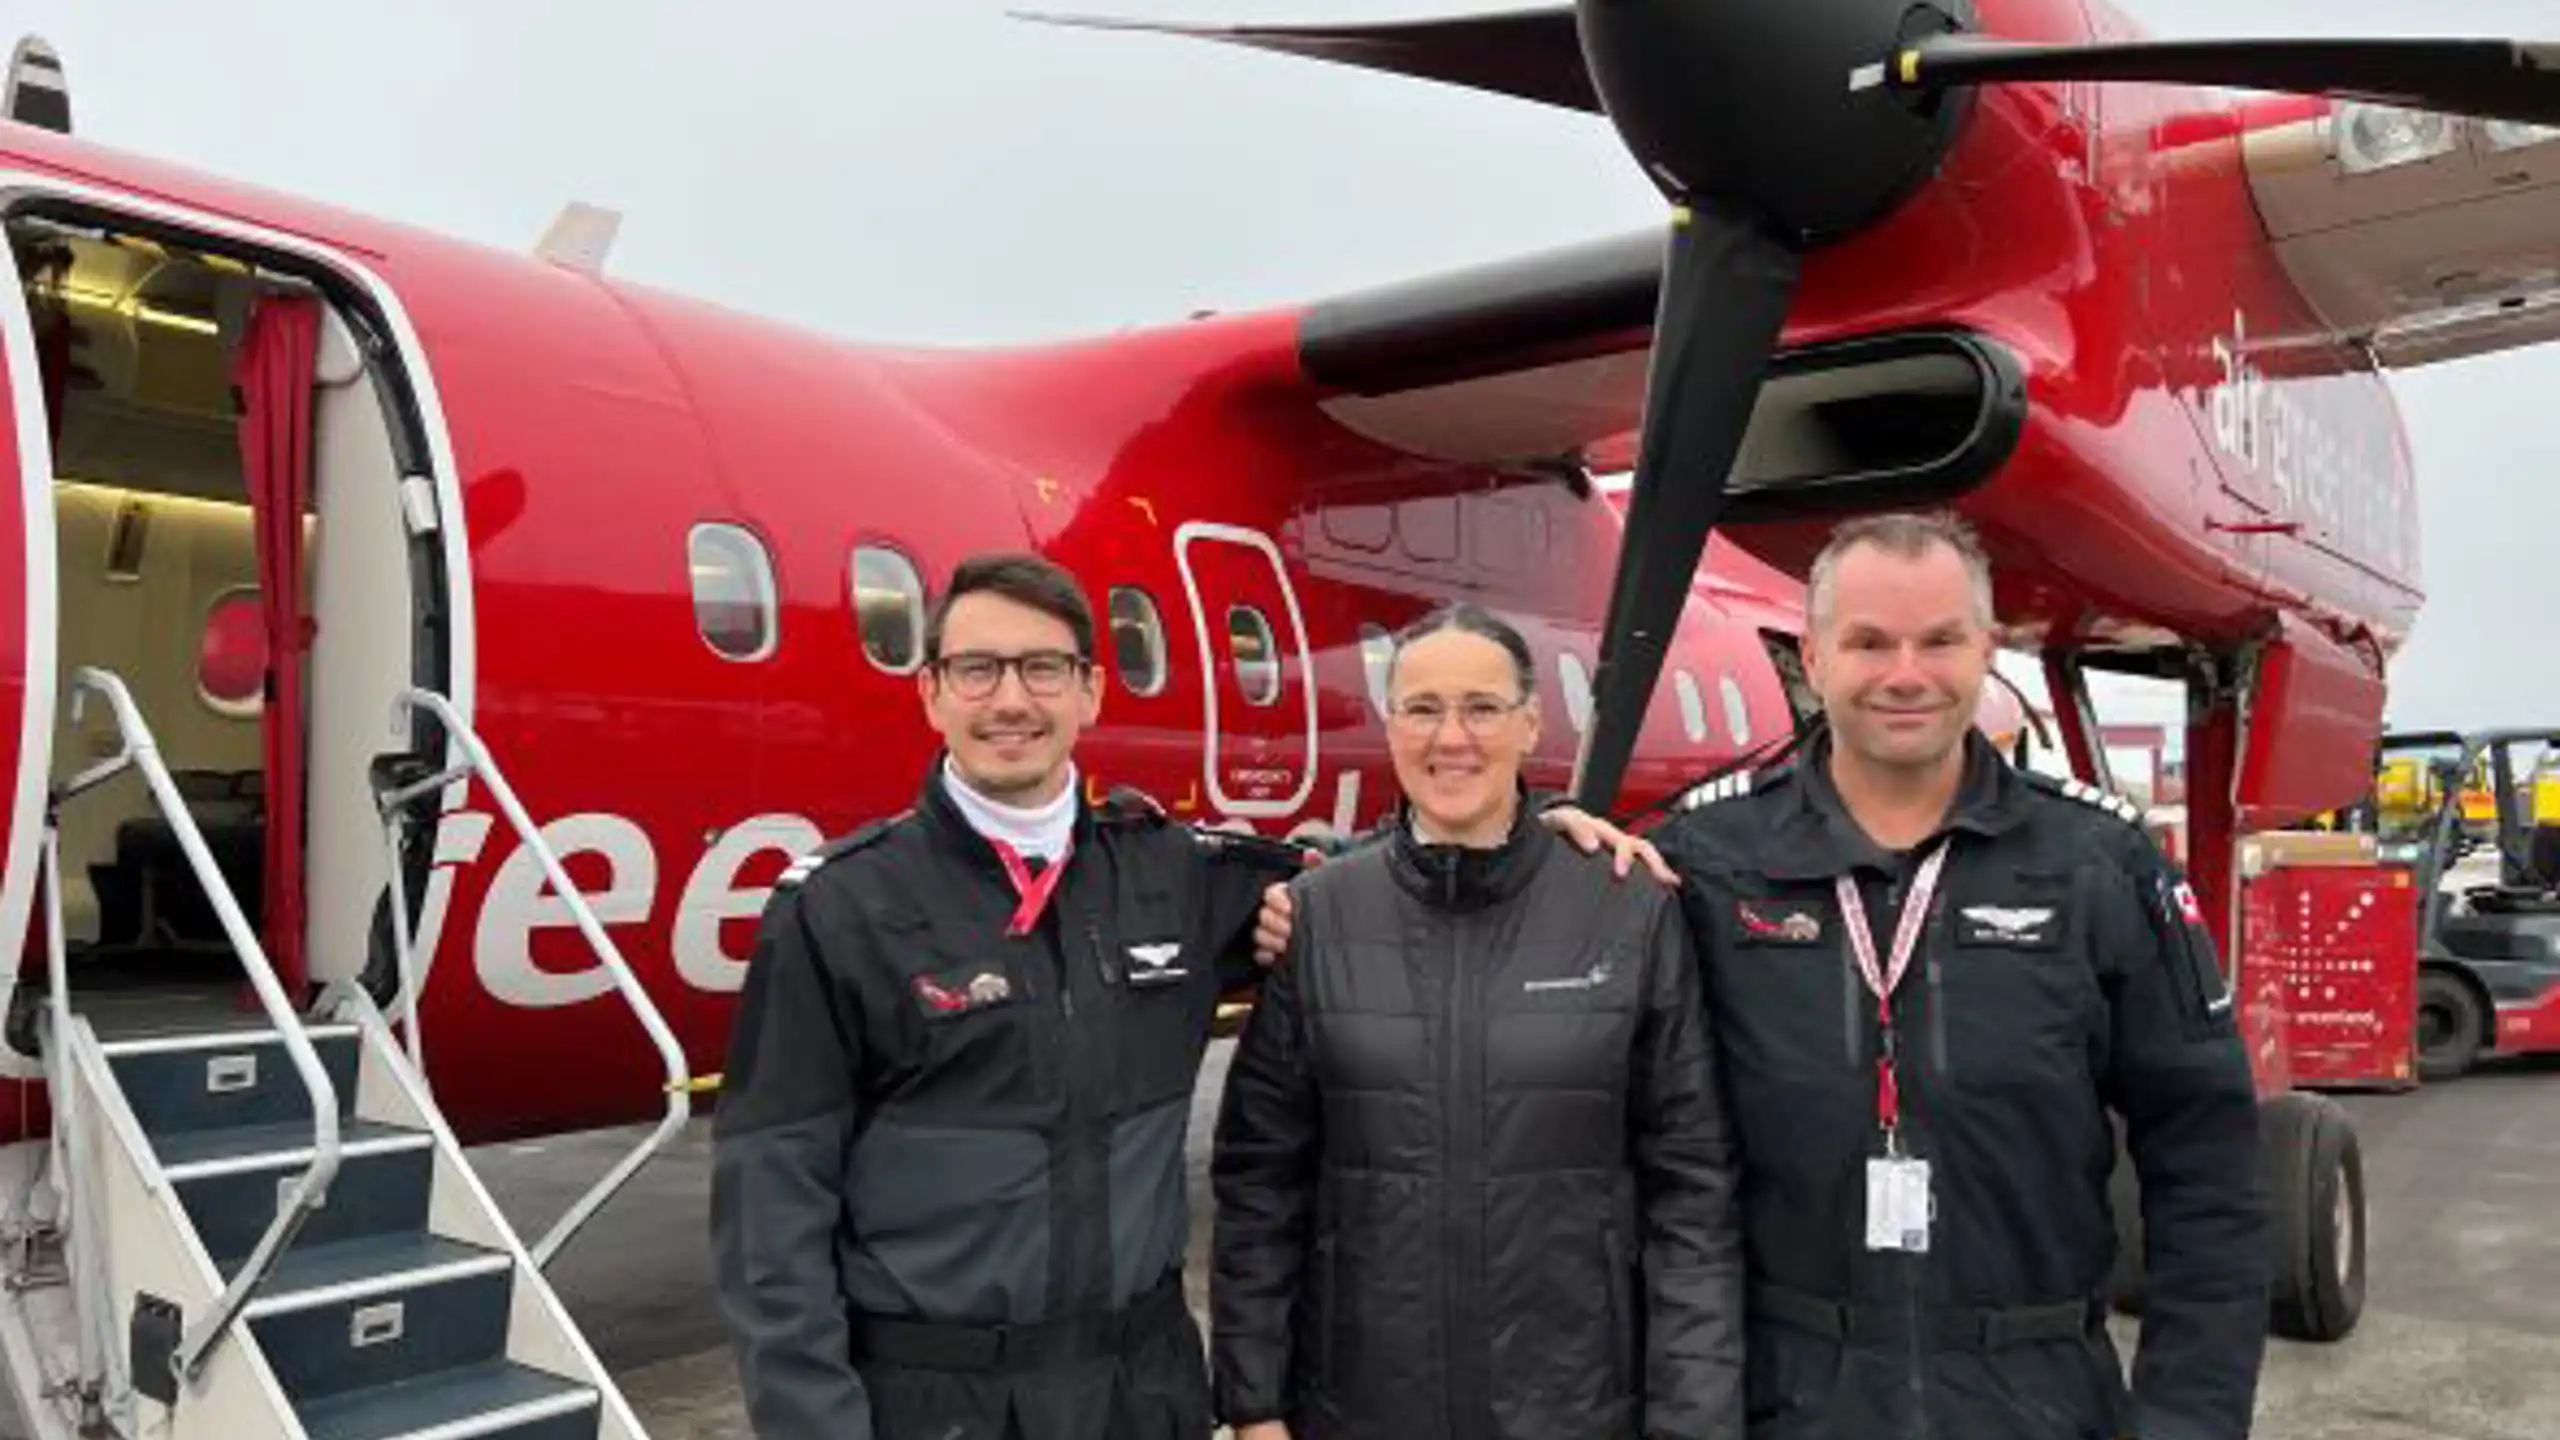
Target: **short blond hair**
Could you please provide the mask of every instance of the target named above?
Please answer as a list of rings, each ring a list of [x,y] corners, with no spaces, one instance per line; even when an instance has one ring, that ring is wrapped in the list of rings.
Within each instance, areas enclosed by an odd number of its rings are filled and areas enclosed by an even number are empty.
[[[1988,629],[1995,621],[1989,558],[1972,526],[1951,511],[1891,512],[1855,517],[1837,526],[1810,568],[1807,593],[1807,620],[1814,629],[1820,629],[1833,603],[1838,565],[1847,553],[1861,546],[1872,546],[1900,558],[1917,561],[1941,544],[1955,552],[1965,567],[1977,621]]]

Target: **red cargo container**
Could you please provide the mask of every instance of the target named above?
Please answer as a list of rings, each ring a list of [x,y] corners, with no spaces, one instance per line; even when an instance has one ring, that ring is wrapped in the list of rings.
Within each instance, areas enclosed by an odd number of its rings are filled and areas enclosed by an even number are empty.
[[[2293,1083],[2304,1089],[2404,1089],[2416,1086],[2415,1041],[2418,897],[2410,867],[2367,861],[2275,863],[2247,881],[2243,893],[2244,950],[2250,967],[2283,996],[2287,1047]]]

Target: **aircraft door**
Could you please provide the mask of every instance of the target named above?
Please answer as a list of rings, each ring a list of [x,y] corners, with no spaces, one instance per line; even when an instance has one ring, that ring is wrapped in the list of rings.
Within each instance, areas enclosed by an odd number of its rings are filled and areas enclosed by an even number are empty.
[[[1175,533],[1176,558],[1192,613],[1204,694],[1203,787],[1206,805],[1225,817],[1279,818],[1298,814],[1314,790],[1317,752],[1316,712],[1310,649],[1301,610],[1276,544],[1259,530],[1193,521]]]
[[[44,805],[58,702],[55,651],[57,605],[51,445],[42,368],[13,247],[0,244],[0,411],[11,418],[0,426],[0,797],[0,930],[0,944],[25,946],[19,958],[40,965],[42,933],[30,923],[38,893]]]

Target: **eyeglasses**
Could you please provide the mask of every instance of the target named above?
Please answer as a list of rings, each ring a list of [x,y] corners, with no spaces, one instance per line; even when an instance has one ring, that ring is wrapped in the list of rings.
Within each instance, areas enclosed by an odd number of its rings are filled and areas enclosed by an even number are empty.
[[[1437,699],[1418,698],[1397,704],[1390,712],[1391,723],[1417,739],[1435,734],[1450,713],[1449,708]],[[1492,734],[1500,723],[1527,703],[1526,698],[1507,702],[1477,698],[1464,702],[1455,711],[1465,732],[1479,738]]]
[[[1090,668],[1090,662],[1074,655],[1057,651],[1035,651],[1013,657],[971,651],[947,656],[932,662],[945,684],[963,699],[984,699],[996,692],[1007,669],[1013,669],[1020,677],[1025,692],[1044,699],[1060,695]]]

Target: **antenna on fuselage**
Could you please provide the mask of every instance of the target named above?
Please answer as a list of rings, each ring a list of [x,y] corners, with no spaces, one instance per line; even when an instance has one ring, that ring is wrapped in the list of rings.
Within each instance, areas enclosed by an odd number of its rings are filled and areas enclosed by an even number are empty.
[[[68,136],[72,131],[70,102],[61,63],[55,50],[42,38],[32,34],[22,37],[14,50],[4,96],[0,94],[0,107],[9,119]]]
[[[617,211],[581,202],[570,202],[556,216],[536,247],[536,256],[555,265],[593,276],[600,276],[619,229],[622,215]]]

